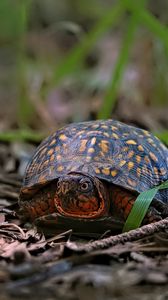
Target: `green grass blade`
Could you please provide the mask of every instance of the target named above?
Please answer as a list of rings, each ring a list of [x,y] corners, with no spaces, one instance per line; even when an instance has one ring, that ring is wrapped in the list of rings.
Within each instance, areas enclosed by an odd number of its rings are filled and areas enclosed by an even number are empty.
[[[57,68],[52,81],[52,85],[57,83],[66,75],[74,71],[75,68],[81,64],[82,64],[84,58],[96,42],[103,34],[105,32],[112,27],[116,23],[123,12],[123,7],[122,3],[118,3],[117,5],[113,6],[111,10],[106,13],[103,17],[86,36],[81,42],[81,43],[74,48],[63,60],[57,67]]]
[[[129,51],[132,45],[134,38],[134,34],[137,27],[137,20],[136,15],[131,15],[130,19],[125,37],[122,45],[121,50],[112,75],[112,79],[109,87],[107,90],[105,98],[101,110],[98,115],[98,119],[105,119],[110,117],[111,115],[112,110],[116,101],[116,98],[119,85],[121,81],[124,70],[125,67],[129,57]]]
[[[147,11],[142,11],[139,13],[139,17],[144,25],[150,29],[154,34],[158,36],[164,45],[166,50],[167,56],[168,54],[168,29],[162,24],[153,16]]]
[[[20,9],[20,13],[18,16],[20,20],[21,27],[22,33],[18,42],[17,63],[17,82],[19,87],[19,91],[17,101],[17,120],[20,127],[21,128],[27,128],[32,115],[33,115],[34,109],[32,104],[29,99],[29,95],[28,88],[26,80],[26,72],[27,72],[26,68],[27,58],[25,54],[25,38],[27,31],[28,24],[30,11],[31,7],[31,0],[25,0],[18,4]]]
[[[137,198],[127,219],[124,226],[123,231],[124,232],[140,227],[143,220],[152,201],[158,191],[158,190],[168,188],[168,181],[165,181],[164,183],[147,191],[142,192]]]
[[[146,25],[153,33],[159,37],[164,44],[168,54],[168,31],[165,26],[164,26],[153,16],[144,8],[144,3],[141,2],[141,5],[129,0],[125,0],[123,3],[127,9],[129,9],[132,14],[130,22],[128,25],[127,33],[124,40],[113,74],[110,86],[106,94],[102,108],[98,115],[99,119],[109,118],[111,116],[111,112],[114,106],[116,101],[118,88],[122,78],[125,66],[128,60],[129,56],[129,51],[132,45],[133,41],[134,33],[136,29],[140,22]]]
[[[146,26],[150,31],[154,33],[155,36],[158,36],[165,46],[166,52],[168,55],[168,30],[166,26],[162,24],[160,24],[162,23],[146,9],[143,8],[139,9],[135,2],[130,0],[123,1],[125,8],[126,8],[132,13],[136,13],[137,17],[138,17],[140,22]]]
[[[23,130],[15,130],[4,132],[0,132],[0,141],[5,142],[25,141],[30,141],[39,143],[43,139],[47,136],[46,135],[42,133],[33,131],[31,130],[21,129]]]
[[[127,31],[122,44],[121,50],[112,75],[111,83],[106,93],[106,95],[101,110],[98,115],[98,119],[105,119],[111,117],[111,113],[116,101],[118,88],[120,84],[123,74],[124,70],[129,58],[129,52],[132,46],[134,39],[134,35],[137,28],[139,24],[139,19],[138,17],[139,11],[143,10],[144,7],[146,3],[146,0],[144,0],[133,5],[137,9],[135,9],[131,11],[132,15],[130,16],[130,20],[127,27]],[[127,4],[127,0],[121,1],[127,10],[127,6],[124,4]],[[130,4],[135,2],[131,1],[130,0]]]

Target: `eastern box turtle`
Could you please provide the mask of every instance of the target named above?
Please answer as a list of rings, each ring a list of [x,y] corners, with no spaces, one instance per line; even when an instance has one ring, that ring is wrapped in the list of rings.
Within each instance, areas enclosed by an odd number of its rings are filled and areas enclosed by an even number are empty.
[[[52,220],[57,229],[57,215],[62,216],[62,220],[70,219],[69,224],[71,224],[71,220],[82,220],[82,223],[91,220],[111,220],[112,224],[114,220],[119,220],[123,223],[126,219],[138,194],[160,184],[168,179],[168,149],[154,136],[147,131],[112,120],[94,121],[71,124],[58,130],[47,138],[39,145],[27,167],[23,185],[21,189],[19,202],[22,216],[32,221],[37,220],[47,221]],[[149,223],[161,219],[168,215],[168,188],[157,192],[156,196],[145,217],[143,223]]]

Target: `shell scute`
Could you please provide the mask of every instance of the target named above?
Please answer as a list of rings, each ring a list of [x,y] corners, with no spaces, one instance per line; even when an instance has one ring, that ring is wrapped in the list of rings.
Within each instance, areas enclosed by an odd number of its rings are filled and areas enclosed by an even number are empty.
[[[27,168],[24,182],[22,190],[25,194],[32,191],[34,186],[38,186],[71,172],[82,172],[99,178],[128,189],[140,192],[155,186],[168,179],[168,149],[154,136],[148,132],[141,129],[130,126],[114,120],[109,120],[105,121],[95,121],[71,124],[58,130],[43,141],[36,151]],[[168,189],[167,192],[158,191],[157,195],[158,199],[165,201],[166,197],[168,198]]]

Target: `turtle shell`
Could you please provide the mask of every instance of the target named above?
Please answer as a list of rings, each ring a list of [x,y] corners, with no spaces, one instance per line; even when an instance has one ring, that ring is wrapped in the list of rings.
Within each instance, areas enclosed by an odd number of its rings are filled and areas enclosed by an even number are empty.
[[[43,141],[36,150],[27,168],[23,185],[21,192],[21,200],[28,198],[40,187],[57,178],[72,172],[80,172],[104,180],[133,191],[141,192],[158,185],[168,179],[168,149],[160,142],[158,138],[149,133],[148,131],[124,124],[118,121],[112,120],[100,121],[95,121],[76,123],[66,126],[58,130]],[[157,192],[156,198],[164,202],[168,202],[168,189]]]

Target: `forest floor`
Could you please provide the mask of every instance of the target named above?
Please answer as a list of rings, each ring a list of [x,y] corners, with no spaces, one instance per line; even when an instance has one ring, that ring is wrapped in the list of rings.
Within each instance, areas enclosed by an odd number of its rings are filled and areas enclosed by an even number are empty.
[[[73,250],[71,246],[86,245],[95,238],[91,236],[84,239],[79,236],[73,235],[72,229],[49,237],[37,231],[36,227],[31,224],[26,224],[22,223],[17,214],[18,208],[18,196],[22,181],[21,170],[20,172],[21,165],[16,157],[14,149],[9,143],[1,143],[0,148],[1,159],[0,186],[0,286],[1,295],[0,299],[57,299],[96,299],[139,299],[164,300],[168,299],[168,231],[161,232],[136,241],[122,243],[102,249],[81,252]],[[107,235],[101,235],[95,239],[100,239]]]

